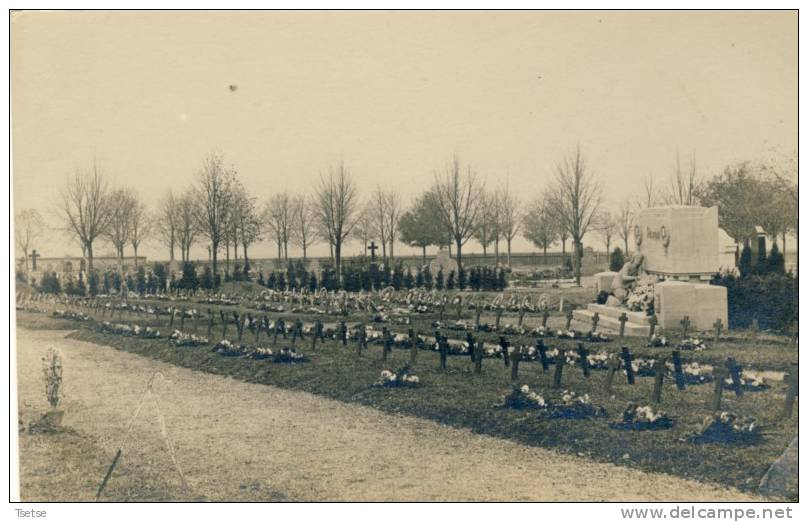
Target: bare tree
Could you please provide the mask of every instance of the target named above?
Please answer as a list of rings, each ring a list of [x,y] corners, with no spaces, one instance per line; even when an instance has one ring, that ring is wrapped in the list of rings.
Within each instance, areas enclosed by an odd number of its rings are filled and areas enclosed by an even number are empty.
[[[658,191],[654,184],[653,176],[650,174],[644,178],[643,185],[643,190],[644,190],[640,204],[640,208],[651,208],[656,205],[658,197]]]
[[[553,212],[550,196],[545,192],[538,197],[530,206],[524,217],[522,228],[522,236],[537,247],[542,249],[544,257],[546,258],[548,248],[559,238],[558,221],[553,214]]]
[[[177,198],[170,189],[162,199],[159,204],[158,210],[155,221],[155,230],[160,241],[169,248],[170,256],[170,261],[174,261],[175,257],[175,247],[177,243]]]
[[[363,246],[362,253],[367,254],[368,248],[368,243],[372,240],[377,238],[377,228],[374,222],[375,212],[371,201],[361,206],[352,232],[352,236],[362,242]],[[327,230],[323,230],[321,234],[326,241],[330,241],[330,237]],[[330,245],[333,261],[333,242]]]
[[[198,180],[194,190],[195,203],[194,208],[195,219],[199,232],[210,241],[213,274],[215,279],[217,273],[217,255],[222,243],[226,238],[226,227],[228,223],[232,200],[232,187],[236,176],[234,168],[225,168],[222,156],[211,154],[205,160],[201,169],[198,174]]]
[[[321,176],[319,185],[316,190],[316,207],[317,215],[322,227],[333,247],[334,256],[337,275],[341,279],[341,261],[342,247],[345,240],[351,233],[358,217],[358,196],[356,187],[343,163],[340,163],[338,167],[329,169],[328,177]]]
[[[677,152],[675,164],[675,170],[670,180],[668,190],[665,196],[665,203],[669,205],[679,205],[692,206],[697,205],[697,197],[699,190],[699,182],[697,177],[696,168],[695,153],[693,154],[690,165],[687,171],[683,172],[678,152]]]
[[[132,224],[132,214],[136,199],[131,190],[127,188],[120,188],[113,191],[110,196],[110,219],[105,236],[107,240],[114,248],[118,259],[119,269],[122,268],[125,247],[129,242]]]
[[[288,260],[288,244],[292,236],[293,216],[292,199],[286,191],[273,195],[265,209],[263,221],[265,222],[277,245],[278,251],[278,262],[280,267],[282,260]]]
[[[599,207],[601,190],[595,178],[587,169],[585,160],[580,150],[580,146],[576,146],[575,151],[567,156],[557,165],[553,205],[563,227],[568,231],[573,243],[574,260],[573,267],[577,286],[580,285],[581,271],[581,261],[583,253],[582,239],[588,230]]]
[[[102,174],[94,163],[91,172],[82,172],[77,170],[74,176],[68,182],[61,193],[61,211],[71,234],[77,237],[88,260],[88,270],[93,270],[93,243],[106,231],[110,221],[110,205],[107,184]]]
[[[302,249],[302,255],[304,263],[307,258],[307,250],[310,245],[314,243],[315,237],[316,217],[312,207],[312,203],[308,197],[304,195],[300,195],[293,199],[293,232],[292,236],[294,243]]]
[[[138,249],[141,244],[150,234],[152,230],[152,220],[148,213],[146,206],[137,196],[133,194],[133,204],[131,212],[129,241],[133,248],[134,254],[134,263],[136,268],[138,265]]]
[[[387,247],[390,237],[387,216],[387,210],[389,195],[381,186],[377,186],[371,197],[371,201],[367,207],[369,212],[372,217],[372,237],[378,237],[381,243],[382,249],[382,259],[386,266],[387,262]]]
[[[238,194],[238,202],[235,206],[237,210],[237,214],[238,236],[240,240],[243,251],[244,271],[245,277],[249,270],[248,247],[262,239],[263,233],[263,225],[262,218],[257,210],[255,198],[248,195],[247,192],[242,190]]]
[[[630,201],[627,197],[621,205],[616,218],[616,230],[618,237],[624,242],[624,254],[628,255],[628,249],[629,238],[632,232],[634,221],[634,214],[632,210],[632,206]]]
[[[459,159],[455,156],[452,161],[445,169],[442,175],[435,174],[435,192],[444,222],[456,247],[456,257],[459,271],[462,267],[462,247],[473,234],[480,206],[480,202],[484,189],[484,185],[478,176],[469,165],[465,176],[461,175]]]
[[[196,219],[195,208],[196,203],[194,191],[190,190],[180,196],[176,201],[176,238],[181,250],[181,259],[183,263],[190,262],[190,248],[196,241],[196,237],[199,231]]]
[[[496,195],[485,191],[481,196],[479,202],[480,209],[478,218],[476,222],[472,236],[481,246],[483,250],[483,257],[486,258],[488,254],[488,249],[494,239],[494,235],[495,221],[498,219],[496,205]]]
[[[22,252],[26,271],[28,271],[28,262],[29,252],[33,244],[43,233],[45,226],[44,220],[37,210],[31,208],[22,210],[15,215],[15,242],[18,249]]]
[[[602,239],[606,249],[607,257],[610,252],[611,242],[617,231],[617,223],[615,218],[610,211],[603,208],[594,219],[596,222],[592,224],[594,229]]]
[[[394,244],[398,233],[401,210],[399,196],[395,191],[382,189],[378,186],[372,197],[371,211],[373,216],[374,229],[382,244],[383,259],[387,262],[388,257],[387,254],[389,244],[389,256],[391,265],[394,255]]]
[[[509,186],[506,184],[505,188],[501,191],[499,199],[501,236],[506,242],[508,267],[511,268],[511,251],[512,241],[518,233],[522,222],[522,215],[518,198],[509,190]]]

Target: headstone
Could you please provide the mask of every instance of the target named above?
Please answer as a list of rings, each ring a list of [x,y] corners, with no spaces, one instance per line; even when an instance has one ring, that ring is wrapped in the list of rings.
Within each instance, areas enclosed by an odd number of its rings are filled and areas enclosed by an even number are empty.
[[[644,258],[644,268],[646,272],[670,277],[692,279],[698,279],[703,276],[709,279],[719,269],[718,242],[718,207],[670,206],[640,210],[635,229],[635,240]]]

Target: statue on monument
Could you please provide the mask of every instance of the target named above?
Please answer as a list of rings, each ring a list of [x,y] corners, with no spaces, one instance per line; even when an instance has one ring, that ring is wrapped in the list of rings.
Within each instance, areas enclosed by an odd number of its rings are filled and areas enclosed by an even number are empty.
[[[621,269],[613,279],[611,287],[611,293],[607,299],[606,304],[612,306],[620,306],[626,303],[631,290],[635,284],[636,280],[644,274],[642,266],[644,256],[640,253],[636,253],[626,262],[625,262]]]

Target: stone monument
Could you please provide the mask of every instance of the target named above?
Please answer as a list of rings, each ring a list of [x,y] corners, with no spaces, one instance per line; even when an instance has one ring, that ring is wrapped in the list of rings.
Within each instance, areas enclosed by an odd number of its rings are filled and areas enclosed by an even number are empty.
[[[458,277],[457,270],[458,272],[458,266],[456,261],[452,258],[450,256],[447,248],[439,248],[439,250],[435,258],[429,264],[429,269],[433,278],[437,276],[438,272],[442,269],[444,284],[450,273],[450,272],[455,271],[455,277]]]
[[[590,304],[586,310],[575,310],[574,319],[588,326],[594,313],[599,313],[601,327],[618,331],[620,314],[626,313],[628,318],[624,331],[629,335],[647,335],[650,330],[650,317],[645,310],[630,310],[628,306],[636,307],[638,303],[653,303],[653,312],[657,317],[658,325],[664,329],[677,329],[683,316],[688,316],[692,325],[699,330],[709,330],[717,319],[728,325],[726,288],[709,284],[709,280],[718,272],[726,258],[721,255],[717,207],[669,206],[642,210],[633,231],[637,252],[626,262],[620,272],[603,272],[595,275],[595,292],[600,304]]]

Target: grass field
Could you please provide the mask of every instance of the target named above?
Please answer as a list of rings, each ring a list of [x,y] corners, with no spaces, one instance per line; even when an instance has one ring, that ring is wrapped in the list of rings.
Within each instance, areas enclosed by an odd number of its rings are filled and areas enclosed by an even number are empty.
[[[680,393],[670,381],[664,384],[661,407],[676,421],[672,430],[649,432],[622,431],[610,428],[608,423],[617,421],[629,402],[648,404],[653,386],[653,378],[638,377],[636,385],[629,385],[617,376],[611,393],[605,392],[606,371],[593,371],[587,380],[576,367],[565,367],[562,387],[590,395],[594,404],[606,407],[608,419],[574,420],[546,419],[531,413],[494,407],[511,388],[510,371],[499,359],[484,359],[482,375],[475,375],[468,357],[449,357],[448,370],[440,371],[436,352],[420,351],[414,370],[424,386],[414,389],[383,389],[370,387],[382,369],[396,370],[410,358],[407,350],[394,350],[387,364],[381,362],[381,346],[371,345],[369,351],[359,358],[352,343],[346,348],[332,340],[312,351],[306,342],[303,349],[311,363],[292,365],[215,355],[207,347],[189,348],[176,347],[165,341],[116,336],[96,332],[75,322],[54,319],[40,314],[18,313],[18,324],[33,328],[78,328],[73,337],[190,368],[247,381],[305,391],[347,402],[367,405],[385,411],[421,417],[479,432],[621,465],[735,486],[746,491],[754,490],[766,470],[797,434],[798,418],[780,421],[785,385],[777,381],[766,391],[745,394],[741,399],[725,392],[723,409],[757,418],[765,427],[764,441],[753,446],[695,444],[684,440],[708,414],[712,385],[690,386]],[[790,345],[779,341],[765,344],[726,340],[718,349],[686,355],[718,362],[733,352],[738,360],[759,368],[785,368],[797,353]],[[538,363],[522,363],[519,381],[551,397],[552,370],[544,373]],[[639,339],[626,342],[640,353]],[[613,343],[597,346],[616,351]],[[156,324],[144,318],[139,324]],[[551,347],[559,341],[549,340]]]

